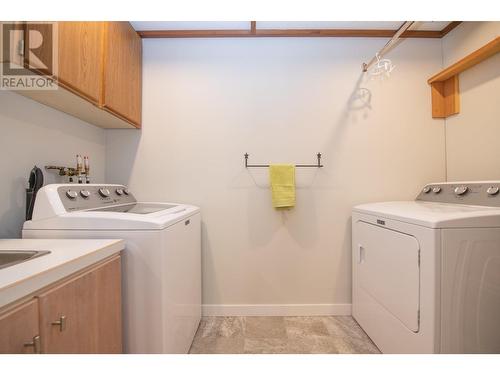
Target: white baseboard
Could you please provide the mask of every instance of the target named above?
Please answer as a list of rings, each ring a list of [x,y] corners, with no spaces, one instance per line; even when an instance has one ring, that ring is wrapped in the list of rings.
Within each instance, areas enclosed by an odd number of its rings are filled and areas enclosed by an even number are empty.
[[[278,304],[233,305],[206,304],[202,306],[202,315],[205,316],[327,316],[336,315],[338,316],[345,315],[351,316],[351,304],[294,304],[276,305]]]

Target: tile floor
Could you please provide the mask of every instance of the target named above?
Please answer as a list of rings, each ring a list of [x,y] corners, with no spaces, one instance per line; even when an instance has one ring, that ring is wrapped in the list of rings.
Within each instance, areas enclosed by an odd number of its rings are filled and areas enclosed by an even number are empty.
[[[381,353],[352,317],[346,316],[329,316],[327,317],[203,317],[190,350],[191,354],[269,354],[273,353],[288,354],[300,354],[355,353],[360,354]]]

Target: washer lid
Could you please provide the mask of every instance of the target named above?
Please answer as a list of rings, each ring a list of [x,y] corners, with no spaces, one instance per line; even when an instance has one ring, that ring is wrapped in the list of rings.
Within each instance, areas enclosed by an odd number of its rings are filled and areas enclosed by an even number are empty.
[[[136,208],[140,212],[120,212],[118,209],[126,210],[129,205],[115,206],[116,210],[111,211],[93,210],[70,212],[44,219],[25,221],[23,230],[82,230],[99,231],[142,230],[162,230],[195,214],[200,211],[199,207],[182,204],[151,202],[140,202]]]
[[[500,227],[500,208],[496,207],[478,206],[465,205],[461,204],[440,203],[420,201],[394,201],[392,202],[383,202],[358,205],[353,208],[353,212],[357,212],[367,214],[384,217],[431,228],[453,228],[476,227]]]
[[[134,203],[118,205],[118,206],[105,207],[89,210],[87,211],[96,212],[114,212],[129,213],[145,215],[146,214],[150,214],[165,210],[169,210],[180,206],[176,204],[168,204],[150,203],[136,202]]]

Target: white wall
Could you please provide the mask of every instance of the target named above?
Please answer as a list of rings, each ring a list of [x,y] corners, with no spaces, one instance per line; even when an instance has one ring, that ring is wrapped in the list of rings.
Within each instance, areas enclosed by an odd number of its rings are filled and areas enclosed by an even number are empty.
[[[459,114],[446,119],[447,178],[451,181],[458,180],[500,180],[500,107],[499,103],[500,83],[500,54],[497,54],[472,68],[462,73],[459,77],[461,108]],[[443,39],[443,55],[444,65],[448,66],[476,50],[500,35],[500,22],[467,22],[460,25]]]
[[[460,114],[446,120],[446,141],[442,120],[431,120],[428,77],[488,42],[500,33],[500,22],[463,23],[442,40],[405,40],[390,55],[397,67],[389,80],[368,80],[360,75],[360,65],[384,44],[385,40],[328,38],[148,40],[144,40],[144,124],[142,131],[120,130],[105,131],[13,93],[0,92],[0,169],[3,182],[0,186],[0,238],[19,236],[24,216],[24,187],[32,165],[60,164],[73,165],[76,152],[91,156],[93,180],[128,183],[140,199],[179,201],[197,204],[203,209],[203,256],[204,300],[205,304],[341,304],[350,302],[350,209],[356,203],[394,199],[413,199],[421,185],[430,181],[444,180],[446,166],[449,179],[500,179],[500,148],[495,144],[500,135],[498,96],[500,85],[498,55],[460,75],[462,109]],[[243,152],[250,152],[250,162],[313,162],[317,151],[323,152],[325,168],[321,170],[297,170],[298,194],[296,208],[284,214],[271,209],[267,170],[244,170]],[[45,173],[47,183],[60,181],[55,175]]]
[[[107,132],[107,181],[127,183],[140,199],[188,202],[201,206],[203,217],[203,292],[205,304],[342,304],[351,302],[351,252],[350,212],[353,205],[363,202],[414,198],[422,184],[445,179],[443,120],[431,119],[430,92],[426,79],[442,68],[441,40],[405,40],[389,55],[397,66],[391,78],[383,81],[365,79],[361,73],[361,63],[371,57],[387,41],[380,39],[308,38],[144,40],[143,131],[111,130]],[[297,169],[297,207],[289,212],[278,212],[272,209],[266,169],[243,169],[243,153],[250,152],[250,163],[280,162],[314,163],[317,151],[323,152],[325,169]],[[372,98],[366,106],[357,95],[363,92]]]
[[[25,214],[25,191],[30,171],[35,164],[43,170],[44,165],[52,164],[74,166],[75,162],[75,155],[79,153],[90,156],[91,172],[94,181],[103,181],[105,172],[105,131],[68,115],[11,92],[0,91],[0,174],[2,182],[0,186],[0,238],[16,238],[20,236]],[[45,182],[48,183],[61,181],[56,173],[46,173],[44,170]]]

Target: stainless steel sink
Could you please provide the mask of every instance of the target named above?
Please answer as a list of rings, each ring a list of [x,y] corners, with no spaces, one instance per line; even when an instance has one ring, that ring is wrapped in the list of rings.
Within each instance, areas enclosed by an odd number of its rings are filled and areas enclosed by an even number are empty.
[[[0,250],[0,269],[15,265],[38,257],[49,254],[50,251],[12,250]]]

